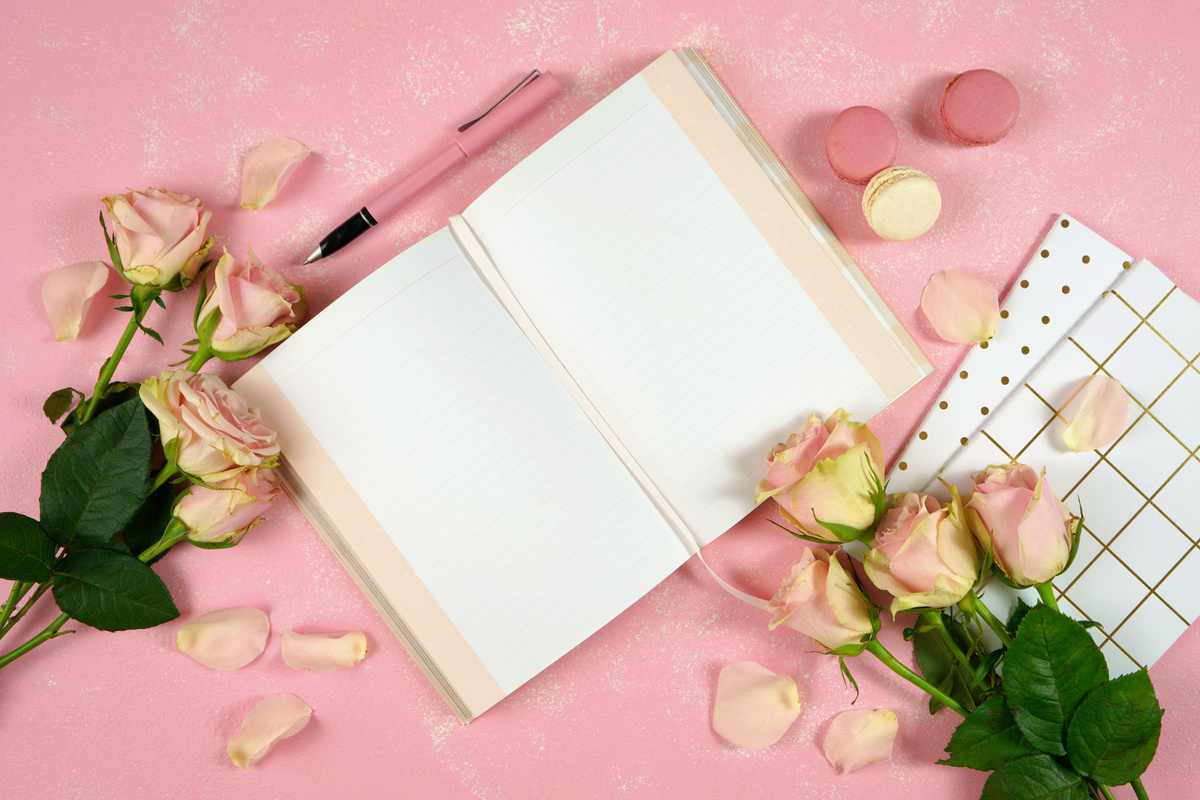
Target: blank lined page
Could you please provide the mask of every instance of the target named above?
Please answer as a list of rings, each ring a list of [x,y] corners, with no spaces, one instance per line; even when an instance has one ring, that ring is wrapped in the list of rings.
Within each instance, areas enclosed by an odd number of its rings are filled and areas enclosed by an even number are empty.
[[[687,552],[622,464],[484,284],[444,228],[384,266],[322,312],[263,364],[364,502],[506,693],[528,680],[642,596],[687,558]]]
[[[725,531],[753,508],[753,492],[767,452],[812,413],[826,416],[842,405],[864,420],[886,405],[886,397],[835,332],[645,82],[636,76],[495,184],[464,215],[542,334],[703,545]]]

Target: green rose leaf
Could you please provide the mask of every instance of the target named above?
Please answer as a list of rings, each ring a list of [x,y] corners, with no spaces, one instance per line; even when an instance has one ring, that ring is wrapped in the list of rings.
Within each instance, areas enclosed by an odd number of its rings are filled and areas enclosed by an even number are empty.
[[[46,535],[36,520],[15,512],[1,512],[0,517],[0,578],[15,581],[42,582],[50,579],[50,569],[58,547]]]
[[[1052,756],[1041,754],[1018,759],[998,768],[988,779],[979,800],[1093,800],[1093,796],[1083,777],[1063,767]]]
[[[1037,752],[1024,738],[1002,696],[997,695],[985,701],[958,726],[946,747],[949,757],[937,763],[986,771],[996,770],[1008,763]]]
[[[1089,695],[1081,704],[1071,721],[1067,738],[1067,754],[1073,767],[1101,784],[1118,785],[1129,783],[1142,774],[1153,759],[1160,735],[1163,710],[1158,703],[1146,669],[1113,679]]]
[[[89,549],[68,554],[56,568],[52,590],[59,608],[73,619],[101,630],[112,631],[154,627],[180,616],[167,588],[150,567],[132,556],[111,550]]]
[[[40,505],[42,527],[52,540],[65,547],[90,546],[109,546],[148,496],[152,439],[143,404],[136,396],[104,412],[85,425],[72,430],[65,441],[52,455],[42,476]]]
[[[1005,657],[1004,696],[1017,725],[1029,743],[1043,753],[1062,755],[1066,753],[1065,740],[1066,729],[1075,711],[1086,696],[1109,680],[1107,664],[1103,655],[1080,624],[1040,602],[1026,614],[1019,627],[1017,636]]]
[[[913,638],[915,660],[922,676],[937,688],[968,709],[975,708],[976,703],[961,672],[955,657],[937,630],[925,630],[917,629]],[[933,696],[929,699],[929,710],[932,715],[944,705]],[[952,621],[943,615],[943,624],[947,625],[953,634]]]
[[[68,412],[77,397],[81,401],[85,398],[81,391],[69,387],[54,391],[45,401],[43,407],[43,412],[51,422],[57,422],[59,418]]]
[[[124,540],[131,553],[136,555],[151,547],[159,541],[172,518],[172,510],[176,500],[175,488],[168,482],[159,488],[148,497],[124,529]],[[164,550],[154,561],[166,554]]]

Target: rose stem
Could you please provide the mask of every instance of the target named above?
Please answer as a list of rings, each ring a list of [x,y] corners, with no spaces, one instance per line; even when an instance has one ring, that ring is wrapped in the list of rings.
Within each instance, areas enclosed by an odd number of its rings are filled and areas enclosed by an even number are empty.
[[[1132,786],[1138,799],[1139,800],[1149,800],[1149,797],[1140,780],[1140,777],[1133,779],[1130,785]]]
[[[187,364],[185,369],[194,372],[199,372],[202,366],[208,361],[216,355],[202,344],[199,344],[196,351]]]
[[[38,634],[19,647],[0,657],[0,667],[3,667],[41,644],[53,638],[75,632],[73,630],[65,631],[58,631],[64,625],[70,617],[65,613],[63,613]]]
[[[920,614],[923,620],[935,628],[952,653],[962,666],[967,670],[969,675],[974,675],[974,668],[969,659],[962,651],[945,626],[939,612],[927,611]]]
[[[866,651],[871,653],[893,671],[944,704],[949,708],[965,718],[969,713],[962,705],[900,662],[874,638],[865,647]]]
[[[105,361],[94,388],[92,396],[84,405],[78,416],[78,424],[82,425],[92,417],[100,400],[106,393],[116,368],[132,340],[153,300],[159,294],[158,290],[149,290],[141,286],[133,286],[129,297],[134,310],[112,356]]]
[[[994,615],[986,605],[973,591],[969,591],[964,598],[964,602],[960,601],[960,607],[968,614],[981,617],[1006,648],[1012,645],[1013,641],[1005,627]]]
[[[1054,592],[1052,581],[1048,581],[1045,583],[1041,584],[1036,587],[1039,596],[1045,604],[1057,612],[1059,609]]]
[[[51,588],[51,583],[48,581],[38,586],[40,587],[27,599],[17,613],[6,622],[0,631],[1,636],[13,628],[43,594]]]
[[[175,465],[168,463],[162,467],[162,468],[156,476],[150,489],[150,493],[154,492],[171,478],[171,477],[179,471]]]
[[[15,581],[11,588],[9,596],[2,609],[0,609],[0,636],[2,636],[7,627],[6,625],[13,611],[20,600],[32,585],[32,584],[21,581]]]
[[[1107,800],[1115,800],[1115,799],[1109,788],[1105,785],[1101,784],[1097,784],[1097,787]]]

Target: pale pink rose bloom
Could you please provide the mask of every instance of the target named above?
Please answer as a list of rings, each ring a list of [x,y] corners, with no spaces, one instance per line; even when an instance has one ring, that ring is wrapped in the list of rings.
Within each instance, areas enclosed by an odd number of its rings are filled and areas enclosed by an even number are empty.
[[[1076,453],[1099,449],[1113,442],[1127,427],[1132,403],[1120,382],[1107,376],[1096,374],[1087,379],[1078,411],[1073,416],[1063,433],[1064,442]]]
[[[756,487],[755,503],[772,498],[779,504],[783,517],[809,536],[832,542],[851,540],[853,536],[839,536],[816,521],[844,526],[860,533],[867,531],[875,522],[876,506],[872,496],[880,490],[883,471],[882,449],[879,441],[866,424],[850,422],[850,413],[840,409],[824,423],[814,415],[810,416],[804,426],[784,443],[776,445],[767,458],[768,474]]]
[[[984,279],[962,270],[952,269],[932,274],[923,292],[920,306],[939,336],[945,341],[962,344],[975,344],[989,340],[995,335],[1000,319],[998,293],[995,287]]]
[[[143,192],[130,191],[102,199],[113,224],[112,236],[122,263],[121,270],[125,279],[131,283],[158,289],[176,290],[184,288],[194,280],[213,244],[213,237],[205,238],[211,215],[198,198],[150,187]]]
[[[259,609],[250,607],[233,607],[205,613],[181,627],[177,635],[177,647],[190,657],[210,668],[223,671],[235,670],[248,664],[260,655],[265,648],[269,634],[270,626],[267,614]]]
[[[825,550],[807,548],[765,608],[773,613],[769,626],[772,630],[781,625],[791,627],[831,651],[844,647],[860,645],[864,636],[875,633],[875,621],[872,617],[868,601],[850,573],[846,555],[840,550],[833,553]]]
[[[280,491],[279,478],[272,468],[248,467],[231,477],[208,486],[194,485],[176,503],[173,514],[188,528],[187,538],[195,543],[235,542],[255,524]]]
[[[718,677],[712,724],[715,732],[735,746],[750,750],[764,749],[779,740],[797,718],[801,709],[799,694],[794,680],[786,675],[777,675],[753,661],[724,666]]]
[[[292,335],[306,310],[306,302],[301,288],[287,281],[274,270],[268,267],[249,249],[245,265],[225,251],[213,270],[214,284],[199,313],[198,337],[203,344],[223,360],[235,360],[252,355]]]
[[[141,400],[159,421],[162,444],[169,458],[188,476],[210,484],[231,478],[246,467],[270,467],[276,465],[280,449],[275,432],[262,423],[258,413],[214,375],[179,370],[163,372],[161,376],[144,381],[140,390]]]
[[[888,709],[866,710],[846,710],[833,719],[824,739],[823,747],[827,760],[842,774],[891,758],[895,738],[898,732],[898,720],[896,714]]]
[[[304,144],[289,138],[281,137],[262,142],[251,151],[245,160],[242,176],[240,206],[258,211],[276,197],[298,164],[308,157],[310,151]]]
[[[281,633],[281,654],[286,665],[295,670],[306,670],[314,673],[321,674],[353,666],[362,661],[367,653],[366,636],[361,632],[300,634],[286,629]]]
[[[229,758],[243,771],[258,762],[281,740],[296,734],[308,724],[313,711],[302,699],[292,694],[280,694],[266,697],[247,714],[242,723],[239,733],[228,742],[227,751]]]
[[[103,288],[110,273],[109,267],[103,262],[94,261],[76,263],[55,270],[48,274],[43,284],[43,302],[58,341],[70,341],[77,338],[83,319],[87,312],[93,296]]]
[[[906,493],[894,497],[892,508],[881,519],[870,551],[864,559],[864,567],[871,582],[895,596],[890,608],[893,614],[915,608],[945,608],[961,600],[979,578],[980,561],[974,538],[966,525],[961,501],[955,491],[952,501],[944,507],[931,496],[919,493]]]
[[[1040,475],[1027,465],[1015,464],[993,466],[974,478],[974,492],[965,506],[970,528],[985,550],[992,548],[996,566],[1019,587],[1043,584],[1058,575],[1067,565],[1078,520],[1057,498],[1046,483],[1044,469]]]

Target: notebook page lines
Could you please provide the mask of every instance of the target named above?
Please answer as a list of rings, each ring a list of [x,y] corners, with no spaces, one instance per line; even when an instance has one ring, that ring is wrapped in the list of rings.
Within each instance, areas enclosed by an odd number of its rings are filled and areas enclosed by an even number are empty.
[[[703,543],[714,538],[753,508],[753,492],[765,453],[812,412],[824,417],[840,407],[877,409],[885,403],[882,393],[668,113],[657,101],[646,104],[603,137],[606,147],[595,146],[537,181],[537,188],[499,216],[480,221],[482,242],[546,340]]]
[[[384,285],[376,281],[371,296],[386,297],[350,327],[272,375],[404,557],[503,688],[510,692],[568,651],[664,579],[688,555],[657,510],[450,239],[454,249],[436,268],[417,271]]]

